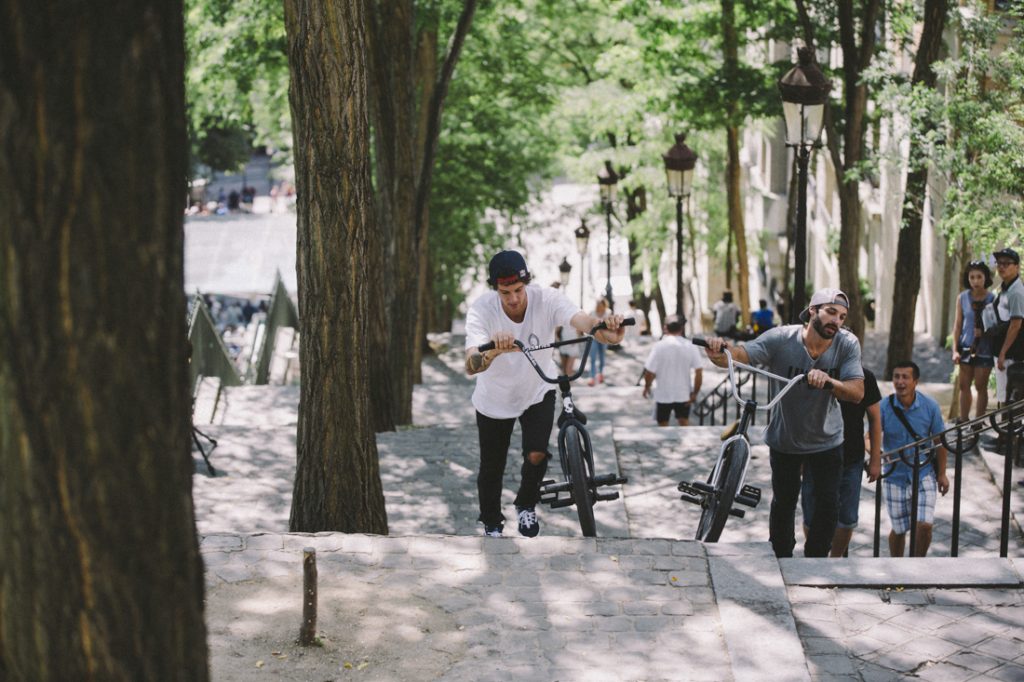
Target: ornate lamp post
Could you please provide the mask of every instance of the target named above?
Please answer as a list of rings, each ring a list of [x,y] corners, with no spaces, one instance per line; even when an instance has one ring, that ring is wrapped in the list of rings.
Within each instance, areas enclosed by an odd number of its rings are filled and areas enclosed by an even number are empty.
[[[606,296],[610,309],[614,312],[614,305],[613,294],[610,276],[611,266],[610,239],[612,226],[611,219],[619,176],[612,167],[612,162],[606,160],[603,173],[598,175],[598,179],[602,204],[604,208],[606,217],[607,237],[606,270],[607,277]]]
[[[793,295],[789,313],[790,323],[797,323],[799,314],[806,305],[806,253],[808,165],[812,149],[820,146],[819,140],[823,126],[825,109],[831,84],[815,62],[813,49],[803,46],[798,51],[798,63],[778,82],[786,123],[786,146],[795,148],[798,165],[798,192],[797,225],[795,239],[795,266]]]
[[[570,274],[572,267],[567,261],[567,257],[564,257],[558,267],[561,285],[563,289],[567,287],[570,279]]]
[[[575,231],[577,249],[581,259],[580,278],[581,278],[580,299],[580,308],[584,309],[584,295],[585,287],[584,272],[585,258],[587,251],[590,232],[587,227],[585,219],[581,219],[581,224]]]
[[[676,315],[683,319],[683,282],[682,278],[683,244],[682,230],[683,226],[683,199],[688,201],[691,191],[693,174],[697,156],[685,143],[686,134],[677,134],[675,138],[676,142],[663,157],[667,178],[669,196],[676,198]]]

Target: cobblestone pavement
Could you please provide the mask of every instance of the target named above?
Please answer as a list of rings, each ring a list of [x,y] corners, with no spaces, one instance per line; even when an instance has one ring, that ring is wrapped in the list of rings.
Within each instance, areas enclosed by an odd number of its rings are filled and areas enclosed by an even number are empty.
[[[690,542],[698,511],[678,500],[675,483],[707,474],[719,447],[718,428],[656,428],[635,383],[645,349],[642,345],[610,354],[604,386],[574,388],[578,404],[590,417],[599,472],[619,470],[630,478],[620,500],[596,506],[599,539],[582,539],[572,509],[541,510],[542,538],[497,540],[480,538],[476,515],[476,431],[468,398],[472,382],[461,374],[461,350],[452,347],[424,364],[424,381],[415,396],[416,427],[377,437],[391,536],[285,535],[294,467],[296,388],[286,387],[231,389],[216,424],[203,428],[220,441],[211,459],[222,475],[209,477],[198,459],[195,498],[208,585],[257,586],[297,575],[303,546],[317,546],[324,587],[340,582],[367,597],[396,585],[449,617],[455,628],[429,640],[432,660],[366,675],[366,679],[617,679],[847,679],[1024,680],[1024,630],[1019,527],[1011,543],[1010,560],[998,560],[999,499],[989,468],[1000,463],[991,452],[965,460],[961,559],[871,559],[872,489],[863,490],[861,517],[848,560],[775,560],[766,543],[769,496],[743,519],[732,519],[717,546]],[[940,502],[932,556],[949,556],[951,496]],[[766,446],[755,444],[748,480],[768,486]],[[519,458],[513,445],[506,474],[505,508],[511,510]],[[813,585],[797,574],[827,575],[844,570],[846,574]],[[918,585],[905,572],[931,579]],[[560,475],[555,461],[549,475]]]

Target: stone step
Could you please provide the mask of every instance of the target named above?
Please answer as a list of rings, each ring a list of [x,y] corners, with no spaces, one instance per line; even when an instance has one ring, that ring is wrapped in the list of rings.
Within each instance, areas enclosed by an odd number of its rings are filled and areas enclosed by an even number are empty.
[[[730,554],[708,552],[700,542],[549,537],[526,539],[438,536],[399,537],[322,533],[314,535],[217,533],[200,538],[206,568],[208,615],[213,651],[220,646],[216,633],[233,642],[252,619],[253,592],[260,594],[260,641],[268,651],[294,637],[301,619],[303,547],[317,549],[319,608],[317,627],[325,646],[306,656],[352,655],[351,633],[361,633],[363,641],[374,643],[364,656],[373,679],[437,679],[450,681],[564,679],[611,680],[809,680],[778,565],[765,545],[736,546]],[[266,657],[263,674],[283,674],[290,664]],[[380,650],[389,647],[402,650],[403,656],[387,656]],[[242,654],[231,662],[237,666],[253,666]],[[213,678],[223,673],[215,667],[224,657],[214,656]],[[759,656],[771,652],[771,667]]]

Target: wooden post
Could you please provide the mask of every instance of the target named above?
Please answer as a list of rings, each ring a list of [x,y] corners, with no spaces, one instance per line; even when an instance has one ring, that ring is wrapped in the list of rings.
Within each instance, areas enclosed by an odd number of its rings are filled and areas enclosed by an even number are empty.
[[[299,645],[308,646],[316,644],[317,600],[317,572],[315,547],[305,547],[303,553],[304,584],[303,595],[303,619],[299,637]]]

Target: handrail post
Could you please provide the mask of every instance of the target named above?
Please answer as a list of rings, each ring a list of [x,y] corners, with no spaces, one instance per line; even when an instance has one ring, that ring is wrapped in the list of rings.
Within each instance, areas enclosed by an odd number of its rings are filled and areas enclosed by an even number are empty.
[[[876,487],[875,494],[875,509],[873,539],[873,556],[877,559],[880,555],[880,521],[882,498],[882,479],[880,476],[875,483]]]
[[[1012,468],[1014,460],[1019,453],[1020,441],[1017,424],[1012,413],[1011,413],[1007,431],[1008,441],[1004,457],[1004,466],[1002,492],[1002,506],[1000,544],[1000,557],[1005,559],[1008,555],[1009,526],[1010,508],[1010,497],[1012,489]]]
[[[958,557],[960,517],[961,491],[961,482],[963,454],[963,425],[957,429],[957,445],[955,453],[953,491],[954,495],[953,502],[952,536],[951,541],[951,557]]]
[[[912,484],[911,505],[910,534],[910,543],[908,556],[912,557],[916,556],[918,504],[919,498],[919,487],[920,467],[919,450],[915,446],[914,455]]]

